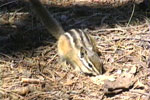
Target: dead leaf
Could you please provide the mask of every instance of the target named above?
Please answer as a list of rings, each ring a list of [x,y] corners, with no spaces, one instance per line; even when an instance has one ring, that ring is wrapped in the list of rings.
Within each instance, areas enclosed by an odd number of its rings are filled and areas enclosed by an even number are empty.
[[[21,95],[23,95],[27,94],[30,90],[30,88],[28,87],[18,87],[12,91]]]
[[[92,77],[91,78],[92,82],[98,85],[103,84],[105,83],[103,82],[107,80],[111,81],[115,81],[115,76],[110,75],[112,76],[102,75],[98,75],[100,76]]]
[[[111,81],[107,80],[104,82],[104,89],[106,94],[116,94],[127,90],[131,88],[129,87],[132,87],[134,84],[136,80],[137,79],[133,77],[135,76],[130,77],[131,75],[127,73],[126,73],[125,77],[124,75],[120,76],[117,77],[115,81]]]

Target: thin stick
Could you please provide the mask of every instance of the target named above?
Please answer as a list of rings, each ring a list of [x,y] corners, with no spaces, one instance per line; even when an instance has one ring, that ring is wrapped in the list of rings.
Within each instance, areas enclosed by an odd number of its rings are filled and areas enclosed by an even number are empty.
[[[127,28],[128,27],[133,17],[135,9],[135,4],[133,4],[133,9],[129,20],[127,24]]]
[[[143,93],[137,90],[130,90],[130,92],[135,93],[136,93],[148,96],[149,98],[150,96],[150,94],[148,93]]]
[[[9,4],[17,2],[17,0],[13,1],[11,1],[1,5],[0,8],[4,6],[9,5]]]

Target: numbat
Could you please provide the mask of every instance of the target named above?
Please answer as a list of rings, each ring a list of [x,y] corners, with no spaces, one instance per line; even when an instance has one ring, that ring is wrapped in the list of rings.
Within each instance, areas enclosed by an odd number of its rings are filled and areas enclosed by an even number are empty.
[[[33,8],[42,21],[45,25],[50,34],[54,36],[57,40],[58,38],[58,44],[57,44],[59,56],[63,59],[70,63],[75,69],[77,71],[84,72],[82,73],[96,75],[102,74],[103,65],[98,55],[94,39],[88,34],[84,33],[82,30],[78,29],[71,29],[70,31],[66,32],[64,31],[62,27],[52,16],[48,11],[41,3],[39,0],[28,0],[30,1]]]

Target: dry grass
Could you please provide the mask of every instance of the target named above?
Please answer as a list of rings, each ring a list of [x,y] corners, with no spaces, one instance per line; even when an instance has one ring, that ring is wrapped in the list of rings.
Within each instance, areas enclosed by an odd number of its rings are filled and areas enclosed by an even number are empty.
[[[72,68],[68,68],[61,66],[58,55],[57,56],[56,40],[49,36],[44,27],[39,23],[39,19],[35,19],[30,13],[26,12],[28,8],[23,8],[18,4],[17,8],[12,5],[12,12],[2,13],[0,15],[1,16],[0,20],[4,20],[2,24],[0,24],[0,29],[2,30],[0,34],[0,39],[8,38],[8,41],[4,41],[4,43],[0,43],[0,74],[1,81],[0,94],[1,99],[6,100],[55,100],[59,99],[66,100],[122,100],[150,100],[150,64],[149,66],[150,58],[150,23],[149,19],[150,15],[150,12],[143,12],[135,9],[133,16],[131,17],[132,7],[128,7],[111,9],[98,9],[82,8],[56,9],[50,9],[53,14],[59,19],[66,30],[72,28],[90,28],[87,31],[95,37],[97,42],[97,46],[99,50],[102,54],[102,58],[104,61],[104,65],[106,72],[103,74],[105,75],[118,77],[125,73],[131,73],[135,80],[131,87],[127,87],[128,89],[115,94],[107,95],[104,84],[97,84],[92,81],[91,77],[83,75],[79,73],[74,72]],[[6,11],[7,5],[6,8],[1,7],[3,11]],[[123,82],[128,84],[129,80]],[[132,21],[129,21],[130,17]]]

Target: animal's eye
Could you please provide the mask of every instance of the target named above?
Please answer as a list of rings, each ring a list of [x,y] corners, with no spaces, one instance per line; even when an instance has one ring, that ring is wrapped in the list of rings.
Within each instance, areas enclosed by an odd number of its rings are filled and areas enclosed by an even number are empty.
[[[88,64],[88,65],[91,69],[93,66],[89,63]]]
[[[82,58],[84,58],[86,52],[83,47],[81,47],[80,52],[81,59]]]
[[[84,52],[81,52],[81,58],[85,57],[84,56]]]

